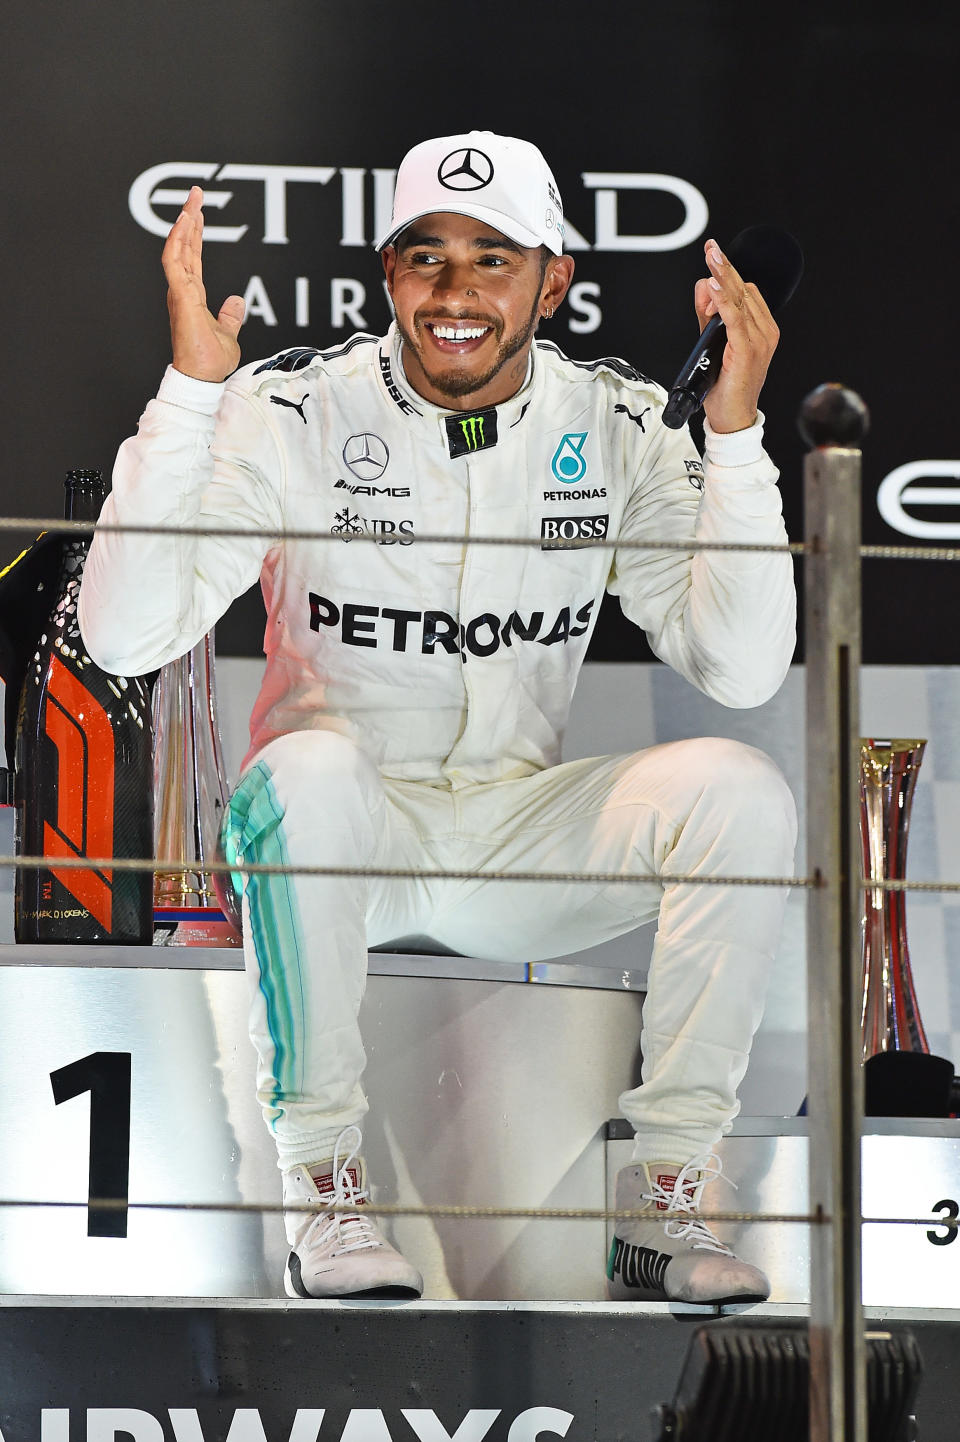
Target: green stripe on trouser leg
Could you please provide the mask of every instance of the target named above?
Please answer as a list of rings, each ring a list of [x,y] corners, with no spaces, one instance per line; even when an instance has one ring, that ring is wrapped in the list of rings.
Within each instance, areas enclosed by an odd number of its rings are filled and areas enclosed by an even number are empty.
[[[303,936],[292,877],[254,874],[245,877],[246,917],[256,958],[272,1058],[261,1055],[261,1068],[273,1066],[272,1088],[268,1082],[265,1093],[261,1074],[260,1096],[268,1124],[273,1129],[282,1114],[280,1099],[303,1088],[299,1071],[303,1054],[304,1009],[302,964]],[[290,866],[282,829],[284,810],[276,794],[269,767],[262,762],[254,765],[244,776],[229,801],[223,829],[224,853],[229,864],[250,863]],[[234,873],[234,885],[241,879]]]

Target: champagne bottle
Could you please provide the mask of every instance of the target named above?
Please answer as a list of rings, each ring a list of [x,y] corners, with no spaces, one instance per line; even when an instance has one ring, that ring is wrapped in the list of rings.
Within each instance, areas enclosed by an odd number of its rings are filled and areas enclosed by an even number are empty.
[[[153,872],[57,866],[58,858],[148,858],[153,856],[153,816],[151,702],[146,680],[106,674],[87,656],[78,626],[77,603],[83,565],[90,545],[90,535],[65,533],[54,605],[27,668],[20,699],[15,744],[15,853],[50,858],[49,868],[15,870],[15,933],[18,943],[151,943]],[[72,470],[66,476],[65,519],[96,521],[106,492],[98,470]]]

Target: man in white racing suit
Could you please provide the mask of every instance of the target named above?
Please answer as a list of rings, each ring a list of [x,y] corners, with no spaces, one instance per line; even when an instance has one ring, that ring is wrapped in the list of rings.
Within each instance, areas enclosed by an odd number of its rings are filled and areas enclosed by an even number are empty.
[[[573,362],[534,332],[563,300],[572,277],[556,183],[536,147],[481,131],[417,145],[399,168],[392,226],[379,242],[397,320],[383,339],[360,335],[329,351],[297,349],[237,369],[243,301],[230,296],[215,318],[207,308],[201,273],[202,195],[195,187],[164,248],[174,361],[118,458],[104,522],[165,527],[174,534],[97,532],[84,573],[79,616],[90,655],[109,671],[138,675],[189,649],[259,576],[266,604],[265,673],[223,839],[232,863],[361,869],[363,877],[247,874],[242,907],[260,1102],[279,1155],[290,1249],[284,1283],[290,1296],[422,1291],[421,1276],[367,1218],[361,1140],[364,1053],[357,1023],[369,947],[416,934],[468,955],[529,961],[585,948],[660,916],[644,1011],[642,1084],[619,1099],[636,1132],[633,1162],[619,1176],[616,1207],[646,1214],[618,1224],[608,1270],[610,1296],[708,1301],[766,1297],[767,1279],[710,1232],[696,1212],[717,1140],[730,1128],[781,925],[784,895],[778,888],[652,881],[648,878],[790,874],[796,833],[792,795],[764,754],[728,740],[681,741],[616,757],[560,762],[568,706],[605,589],[615,594],[661,658],[707,694],[729,706],[754,707],[775,693],[793,656],[795,612],[791,559],[784,553],[642,548],[644,541],[785,542],[776,470],[764,452],[757,400],[778,335],[764,301],[709,240],[695,302],[701,325],[719,313],[728,331],[722,372],[707,397],[703,462],[687,434],[662,425],[663,390],[621,361]],[[519,870],[647,876],[647,881],[572,885],[494,880],[488,873]],[[468,879],[387,879],[379,870],[467,872]]]

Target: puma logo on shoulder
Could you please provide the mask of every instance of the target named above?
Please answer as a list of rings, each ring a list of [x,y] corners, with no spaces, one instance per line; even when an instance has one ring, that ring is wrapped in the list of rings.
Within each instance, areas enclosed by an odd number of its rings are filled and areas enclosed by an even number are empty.
[[[636,415],[629,411],[626,405],[618,403],[614,407],[615,413],[625,414],[640,427],[641,431],[645,433],[645,428],[643,418],[650,410],[649,406]]]
[[[273,395],[270,396],[270,402],[275,404],[293,409],[297,411],[306,426],[307,419],[302,408],[309,397],[309,392],[302,397],[300,404],[279,396]]]

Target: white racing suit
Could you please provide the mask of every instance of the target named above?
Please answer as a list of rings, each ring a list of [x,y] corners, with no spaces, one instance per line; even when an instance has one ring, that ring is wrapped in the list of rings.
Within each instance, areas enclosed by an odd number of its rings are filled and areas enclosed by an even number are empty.
[[[425,401],[406,384],[394,329],[382,340],[361,334],[331,351],[295,350],[242,368],[222,387],[170,371],[118,457],[104,522],[169,527],[173,535],[97,532],[84,572],[79,615],[89,654],[110,672],[139,675],[189,650],[259,575],[266,604],[265,672],[225,836],[230,860],[335,867],[467,871],[469,880],[252,876],[244,884],[244,935],[260,1100],[284,1168],[330,1155],[338,1131],[365,1115],[358,1015],[369,947],[420,934],[467,955],[528,961],[582,949],[660,915],[644,1013],[642,1085],[620,1099],[637,1132],[636,1159],[687,1161],[729,1129],[779,934],[785,895],[775,888],[679,884],[498,881],[487,873],[507,870],[687,875],[789,875],[795,836],[794,802],[778,770],[761,752],[724,740],[675,742],[624,756],[560,764],[564,723],[604,590],[613,592],[659,656],[707,694],[730,706],[756,706],[779,687],[794,650],[793,566],[786,553],[652,550],[581,543],[696,540],[784,543],[777,473],[761,447],[762,428],[707,438],[705,466],[688,436],[660,424],[664,391],[619,361],[575,362],[539,341],[523,389],[502,406],[452,415]]]

